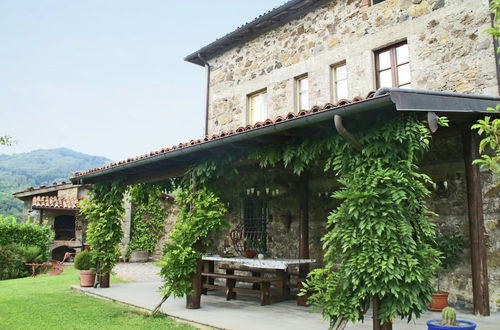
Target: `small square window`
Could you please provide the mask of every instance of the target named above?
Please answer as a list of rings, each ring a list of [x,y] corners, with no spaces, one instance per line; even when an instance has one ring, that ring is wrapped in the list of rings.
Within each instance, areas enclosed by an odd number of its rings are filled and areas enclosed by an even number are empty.
[[[310,106],[309,105],[309,83],[308,76],[307,74],[296,78],[296,99],[297,111],[304,110],[309,110]]]
[[[377,78],[377,88],[386,87],[392,87],[411,88],[411,81],[410,60],[409,56],[408,45],[405,41],[380,50],[375,52],[375,62]]]
[[[347,67],[345,61],[336,65],[332,66],[331,70],[332,78],[332,87],[333,101],[336,102],[340,101],[342,99],[348,99],[348,92],[347,71]]]
[[[247,116],[249,124],[254,124],[257,122],[261,122],[266,120],[268,116],[268,98],[267,89],[264,89],[249,95],[248,96],[248,112]]]

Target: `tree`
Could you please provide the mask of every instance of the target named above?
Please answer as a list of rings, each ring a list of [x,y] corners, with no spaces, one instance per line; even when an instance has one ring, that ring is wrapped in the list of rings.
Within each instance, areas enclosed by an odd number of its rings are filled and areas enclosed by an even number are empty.
[[[0,136],[0,145],[4,145],[9,146],[15,144],[16,140],[15,142],[10,136],[6,135],[4,136]]]

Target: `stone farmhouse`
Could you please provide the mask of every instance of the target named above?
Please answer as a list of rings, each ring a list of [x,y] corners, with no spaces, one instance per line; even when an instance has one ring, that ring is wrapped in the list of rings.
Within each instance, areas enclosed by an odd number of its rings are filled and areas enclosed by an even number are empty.
[[[24,202],[22,218],[25,219],[30,218],[40,224],[47,222],[51,227],[54,234],[54,238],[50,246],[51,258],[59,261],[63,260],[65,252],[74,253],[80,252],[87,245],[86,236],[86,229],[89,222],[79,212],[80,208],[79,202],[87,197],[88,185],[75,185],[70,182],[59,182],[50,186],[30,187],[13,195]],[[122,219],[122,227],[123,237],[120,247],[122,260],[128,259],[127,252],[131,240],[133,215],[135,209],[129,198],[124,197],[124,215]],[[163,192],[158,201],[165,204],[168,211],[165,217],[165,233],[170,231],[175,221],[176,208],[173,196]],[[149,257],[156,259],[160,257],[166,237],[164,233]],[[146,261],[149,256],[145,256],[145,260],[140,259],[135,261]]]
[[[15,193],[14,196],[24,202],[23,213],[23,218],[32,218],[40,224],[47,221],[54,233],[54,239],[50,245],[51,257],[52,259],[61,261],[66,252],[74,253],[81,251],[85,242],[85,233],[87,222],[78,213],[80,200],[85,197],[86,189],[86,185],[74,185],[69,182],[60,182],[49,186],[31,187],[20,192]]]
[[[207,72],[207,99],[205,137],[98,168],[71,174],[73,184],[89,184],[124,176],[130,184],[182,176],[190,166],[210,155],[223,154],[280,143],[292,138],[300,139],[319,131],[341,135],[358,147],[350,132],[362,131],[378,115],[395,116],[404,112],[416,113],[427,121],[432,132],[436,114],[450,119],[450,128],[440,128],[434,133],[431,148],[420,168],[436,182],[430,202],[432,209],[440,215],[435,220],[439,229],[445,231],[459,230],[466,238],[468,249],[460,264],[442,280],[442,288],[450,292],[450,302],[458,305],[473,306],[476,312],[487,316],[500,292],[500,196],[489,188],[497,178],[470,163],[477,157],[478,137],[470,131],[471,124],[499,102],[498,60],[493,39],[482,31],[492,25],[487,0],[291,0],[187,56],[186,61],[205,67]],[[333,187],[338,187],[334,174],[312,166],[298,177],[285,167],[262,169],[257,164],[243,160],[235,166],[241,170],[237,182],[221,180],[224,200],[228,209],[227,219],[231,228],[221,235],[212,252],[221,253],[228,248],[239,249],[228,240],[230,229],[239,228],[252,233],[259,242],[259,249],[270,257],[313,258],[321,262],[323,253],[320,239],[325,233],[325,219],[338,203],[330,197]]]

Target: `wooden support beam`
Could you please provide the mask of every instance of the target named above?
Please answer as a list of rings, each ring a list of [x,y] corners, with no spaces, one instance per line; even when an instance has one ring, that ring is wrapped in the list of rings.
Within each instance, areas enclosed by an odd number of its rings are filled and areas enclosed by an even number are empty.
[[[195,272],[190,275],[190,279],[192,284],[193,290],[192,294],[186,296],[186,309],[199,309],[201,304],[202,284],[201,274],[202,272],[202,261],[199,257],[196,262],[196,268]]]
[[[474,314],[486,316],[490,315],[489,306],[489,297],[486,250],[484,232],[484,224],[482,194],[479,165],[472,165],[473,160],[480,158],[479,151],[479,138],[477,134],[469,130],[463,134],[464,159],[465,163],[467,187],[468,210],[470,241],[473,295]]]
[[[299,181],[297,185],[297,190],[299,205],[299,258],[308,259],[309,257],[309,211],[308,207],[309,191],[309,174],[307,170],[304,170],[300,176]],[[299,267],[299,273],[301,278],[304,278],[309,272],[309,264],[301,264]]]

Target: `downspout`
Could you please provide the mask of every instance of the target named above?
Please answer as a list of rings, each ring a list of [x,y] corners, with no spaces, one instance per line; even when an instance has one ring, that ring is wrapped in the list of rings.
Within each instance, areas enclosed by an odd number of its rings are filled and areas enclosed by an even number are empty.
[[[204,133],[206,137],[208,134],[208,126],[209,106],[209,101],[210,83],[211,67],[209,63],[201,56],[201,53],[198,53],[198,57],[200,60],[204,65],[206,69],[207,74],[206,93],[206,104],[205,109],[206,107],[205,122],[205,131]]]
[[[343,137],[350,143],[359,151],[362,151],[363,147],[357,139],[343,126],[342,117],[339,115],[335,115],[334,118],[335,127],[339,135]]]

